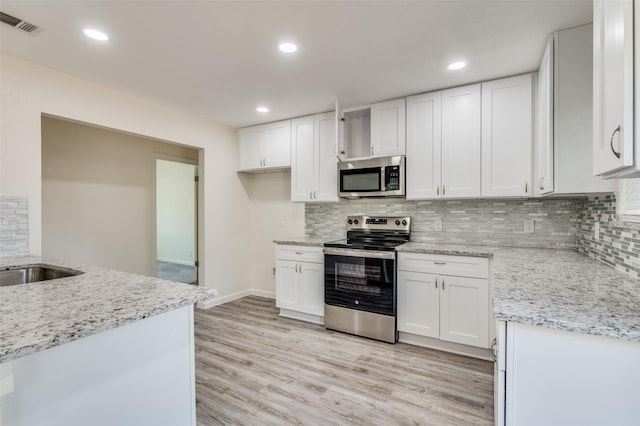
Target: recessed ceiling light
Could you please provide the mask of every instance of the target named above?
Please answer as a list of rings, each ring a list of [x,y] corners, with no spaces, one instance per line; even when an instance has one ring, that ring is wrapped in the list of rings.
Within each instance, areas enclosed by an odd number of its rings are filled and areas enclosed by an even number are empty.
[[[269,108],[262,106],[260,106],[256,108],[256,111],[262,113],[264,113],[269,112]]]
[[[297,46],[293,43],[289,42],[286,42],[279,44],[278,49],[279,47],[279,50],[285,53],[292,53],[296,51],[297,51]]]
[[[100,31],[94,29],[90,29],[88,28],[83,31],[85,35],[93,39],[101,41],[107,41],[109,38],[106,34]]]
[[[458,70],[463,68],[466,66],[466,62],[462,61],[458,61],[450,64],[449,64],[447,68],[450,70]]]

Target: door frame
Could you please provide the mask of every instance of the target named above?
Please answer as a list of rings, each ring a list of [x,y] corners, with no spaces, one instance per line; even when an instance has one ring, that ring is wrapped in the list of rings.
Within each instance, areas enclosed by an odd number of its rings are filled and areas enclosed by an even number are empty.
[[[152,196],[153,198],[154,212],[152,220],[153,225],[152,242],[153,240],[152,255],[153,269],[157,278],[157,185],[157,160],[162,160],[188,164],[195,166],[196,170],[197,183],[194,187],[195,199],[195,239],[194,243],[195,249],[194,257],[196,281],[198,287],[201,283],[200,264],[200,243],[201,239],[200,234],[202,228],[199,221],[201,217],[199,209],[201,205],[200,201],[201,191],[200,168],[199,159],[194,159],[158,153],[154,153],[152,158],[153,164],[153,192]],[[199,150],[199,158],[201,154]]]

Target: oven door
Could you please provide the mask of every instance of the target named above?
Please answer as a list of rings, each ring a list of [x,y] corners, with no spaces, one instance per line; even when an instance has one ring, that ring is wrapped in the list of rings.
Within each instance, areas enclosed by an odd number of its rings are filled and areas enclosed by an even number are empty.
[[[325,286],[325,304],[392,316],[396,316],[396,289],[395,252],[356,250],[337,248],[324,248]]]

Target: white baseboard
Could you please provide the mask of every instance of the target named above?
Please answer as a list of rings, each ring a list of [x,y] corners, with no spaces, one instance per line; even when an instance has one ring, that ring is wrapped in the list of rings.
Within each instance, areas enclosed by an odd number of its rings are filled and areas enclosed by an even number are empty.
[[[183,265],[190,266],[195,266],[195,262],[191,261],[187,261],[174,259],[164,258],[158,257],[157,260],[158,261]]]
[[[206,309],[236,300],[244,297],[251,296],[265,297],[266,298],[275,299],[275,292],[271,292],[257,289],[250,289],[228,295],[221,297],[215,297],[206,301],[202,302],[198,302],[197,307],[201,309]]]

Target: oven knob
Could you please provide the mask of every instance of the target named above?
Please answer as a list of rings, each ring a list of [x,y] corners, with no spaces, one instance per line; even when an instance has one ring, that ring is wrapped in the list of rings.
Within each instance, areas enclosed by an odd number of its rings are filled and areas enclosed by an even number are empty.
[[[355,300],[355,304],[358,305],[359,305],[360,302],[357,300]]]
[[[353,224],[353,220],[351,219],[349,219],[348,222],[350,225]]]
[[[357,226],[359,222],[358,219],[355,219],[354,222]]]
[[[405,220],[403,220],[402,223],[403,226],[406,226],[407,225],[407,221]]]
[[[395,223],[398,227],[400,225],[400,221],[398,220],[396,220]]]

